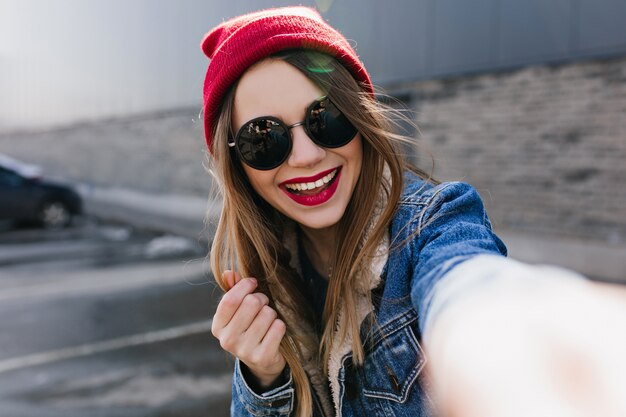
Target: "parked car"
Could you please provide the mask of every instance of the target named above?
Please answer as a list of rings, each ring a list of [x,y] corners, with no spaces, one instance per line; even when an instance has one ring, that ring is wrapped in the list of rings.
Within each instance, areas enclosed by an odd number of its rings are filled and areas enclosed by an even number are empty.
[[[68,226],[74,216],[81,214],[82,210],[82,201],[78,193],[68,186],[43,179],[41,175],[41,170],[32,165],[22,164],[15,160],[8,163],[0,157],[0,220],[11,220],[22,222],[34,223],[47,228],[59,228]]]
[[[0,153],[0,167],[12,170],[16,172],[21,176],[34,179],[42,176],[42,167],[32,164],[26,163],[11,157],[5,154]]]

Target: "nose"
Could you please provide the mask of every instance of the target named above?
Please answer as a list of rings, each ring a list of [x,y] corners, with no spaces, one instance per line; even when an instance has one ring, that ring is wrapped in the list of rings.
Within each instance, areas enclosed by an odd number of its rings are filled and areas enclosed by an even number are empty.
[[[324,159],[326,153],[325,149],[314,143],[306,133],[302,125],[291,128],[292,141],[293,140],[291,153],[287,161],[288,164],[293,167],[312,167]]]

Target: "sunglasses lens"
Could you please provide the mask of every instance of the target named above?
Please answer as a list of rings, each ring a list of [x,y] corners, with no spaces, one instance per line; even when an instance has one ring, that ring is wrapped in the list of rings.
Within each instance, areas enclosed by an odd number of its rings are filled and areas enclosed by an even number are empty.
[[[235,141],[238,153],[246,164],[253,168],[260,170],[268,170],[278,167],[286,160],[291,150],[291,139],[290,128],[276,118],[270,117],[261,117],[252,120],[243,125],[237,134]],[[318,145],[329,148],[336,148],[346,145],[355,137],[357,130],[348,119],[327,97],[313,103],[309,108],[305,124],[305,128],[310,138]]]
[[[281,123],[275,120],[264,118],[250,120],[239,130],[238,137],[236,141],[239,153],[245,162],[253,168],[261,170],[267,170],[272,169],[280,165],[286,158],[290,151],[291,141],[288,129]]]
[[[334,148],[343,146],[350,142],[356,134],[357,130],[343,113],[328,99],[315,102],[311,107],[308,116],[308,130],[312,138],[319,144],[325,147]]]

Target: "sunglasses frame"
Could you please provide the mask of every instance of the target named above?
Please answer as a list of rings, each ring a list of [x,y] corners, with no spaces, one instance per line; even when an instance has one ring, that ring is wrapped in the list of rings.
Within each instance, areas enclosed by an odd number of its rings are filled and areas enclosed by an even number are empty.
[[[227,144],[231,149],[235,148],[240,160],[252,168],[259,170],[269,170],[274,169],[281,165],[289,156],[291,152],[293,143],[293,137],[291,133],[291,129],[298,126],[303,126],[306,134],[313,142],[319,146],[332,149],[341,147],[346,145],[352,141],[358,132],[356,128],[348,119],[348,121],[354,129],[355,133],[345,142],[334,145],[330,145],[322,143],[312,134],[309,128],[309,120],[314,107],[325,101],[332,103],[332,100],[327,96],[322,96],[311,103],[307,108],[305,115],[305,119],[299,122],[289,125],[277,117],[271,116],[262,116],[254,118],[244,123],[238,131],[233,140],[231,135]],[[285,129],[289,136],[289,144],[284,156],[280,161],[268,167],[264,167],[252,164],[244,158],[237,143],[245,128],[248,124],[262,120],[269,120],[275,122]],[[334,103],[333,104],[342,115],[347,118]]]

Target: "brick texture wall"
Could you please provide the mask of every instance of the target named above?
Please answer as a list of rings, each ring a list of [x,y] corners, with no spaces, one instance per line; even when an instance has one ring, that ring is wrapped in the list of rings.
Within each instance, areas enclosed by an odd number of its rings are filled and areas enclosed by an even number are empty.
[[[479,75],[445,80],[422,82],[399,86],[413,97],[413,106],[420,131],[419,140],[435,156],[435,175],[440,178],[468,181],[478,188],[484,199],[496,227],[535,233],[590,239],[612,243],[626,243],[626,59],[552,66],[532,67],[505,73]],[[421,150],[419,161],[424,168],[431,168],[428,151]]]
[[[38,164],[45,168],[45,175],[90,183],[99,186],[117,186],[133,188],[150,192],[206,195],[210,188],[211,178],[204,167],[206,159],[202,123],[198,116],[199,108],[177,110],[177,111],[81,124],[43,132],[29,132],[0,134],[0,151],[22,160]]]
[[[419,140],[435,157],[435,175],[440,178],[468,181],[477,187],[484,199],[496,228],[554,236],[579,238],[618,244],[626,242],[626,58],[609,60],[533,67],[512,71],[393,86],[389,91],[409,91],[421,132]],[[201,124],[198,120],[198,108],[171,112],[90,123],[39,133],[0,134],[0,151],[41,165],[53,176],[89,182],[99,185],[118,185],[153,192],[186,193],[205,196],[210,186],[210,178],[203,166],[205,155]],[[421,167],[430,168],[428,151],[419,152]]]

